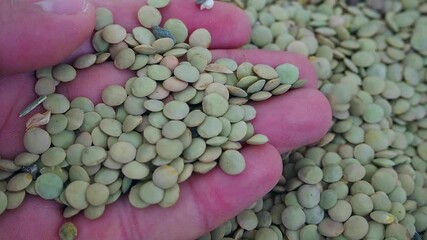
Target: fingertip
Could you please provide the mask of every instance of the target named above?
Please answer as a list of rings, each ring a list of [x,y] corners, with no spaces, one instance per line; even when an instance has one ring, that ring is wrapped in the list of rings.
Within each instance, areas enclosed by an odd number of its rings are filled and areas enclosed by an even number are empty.
[[[66,1],[61,1],[47,0],[34,3],[36,1],[30,0],[26,1],[4,1],[0,2],[0,21],[4,23],[0,31],[0,35],[6,37],[0,38],[0,44],[3,46],[0,49],[0,74],[8,74],[32,70],[39,68],[56,64],[62,60],[68,55],[81,45],[85,38],[89,37],[93,30],[95,23],[94,7],[82,0]],[[61,6],[58,2],[65,2],[66,6]]]
[[[262,133],[268,136],[271,144],[277,148],[281,152],[286,152],[299,147],[313,143],[319,140],[326,134],[330,127],[332,122],[332,113],[330,105],[326,97],[319,90],[308,88],[303,88],[290,91],[281,96],[274,97],[265,102],[255,103],[254,105],[257,111],[257,117],[253,120],[253,124],[257,132]]]
[[[282,165],[281,156],[277,149],[276,149],[272,144],[268,143],[263,145],[250,145],[242,149],[242,153],[246,160],[247,166],[246,171],[242,173],[241,178],[249,179],[255,183],[261,183],[264,185],[265,193],[261,195],[263,195],[273,188],[277,183],[282,173]]]
[[[192,190],[191,194],[201,203],[203,207],[202,211],[203,217],[206,221],[207,230],[211,230],[230,218],[236,215],[267,193],[276,185],[282,173],[282,163],[280,154],[275,147],[269,144],[254,146],[248,146],[242,149],[241,152],[245,158],[246,162],[246,167],[243,172],[237,175],[228,175],[218,168],[214,170],[205,176],[196,176],[187,183],[184,183]]]

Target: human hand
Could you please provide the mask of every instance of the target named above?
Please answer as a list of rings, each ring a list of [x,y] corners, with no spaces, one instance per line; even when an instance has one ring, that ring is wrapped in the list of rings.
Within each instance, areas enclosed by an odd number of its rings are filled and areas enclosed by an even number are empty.
[[[78,229],[80,239],[193,239],[218,226],[235,215],[269,191],[277,182],[282,172],[282,164],[280,154],[319,140],[326,132],[330,124],[331,112],[327,100],[316,88],[316,78],[314,69],[305,57],[288,53],[235,49],[247,42],[250,35],[250,26],[243,12],[230,5],[217,2],[214,8],[208,11],[200,11],[192,0],[186,1],[173,1],[162,13],[164,18],[178,18],[185,22],[190,32],[199,27],[207,28],[211,32],[212,40],[211,48],[220,50],[212,50],[214,58],[226,57],[235,59],[239,63],[246,61],[253,63],[262,63],[274,66],[287,62],[296,65],[300,70],[300,77],[309,81],[304,88],[293,90],[279,97],[275,97],[264,102],[253,104],[257,110],[257,117],[252,122],[257,133],[262,133],[268,136],[270,140],[266,145],[245,147],[242,151],[247,163],[245,171],[239,175],[229,176],[217,168],[205,175],[196,175],[180,185],[181,192],[179,201],[171,208],[163,209],[157,206],[152,206],[145,209],[136,209],[128,203],[127,197],[123,197],[115,203],[107,207],[103,216],[96,220],[89,220],[80,215],[71,219]],[[83,53],[91,52],[90,38],[94,25],[94,7],[89,4],[81,13],[64,15],[48,13],[26,0],[24,2],[14,1],[4,1],[0,3],[0,18],[2,25],[0,36],[7,36],[0,39],[0,123],[0,152],[2,157],[12,159],[17,154],[23,151],[22,138],[27,117],[22,119],[18,118],[19,111],[36,97],[33,92],[34,80],[32,70],[45,66],[53,65]],[[25,201],[18,209],[7,211],[0,217],[1,239],[57,239],[59,226],[66,221],[62,216],[62,206],[57,203],[28,195]],[[71,99],[78,96],[85,96],[96,102],[100,102],[100,93],[105,86],[112,84],[123,84],[131,75],[130,71],[117,70],[110,62],[79,71],[77,79],[72,82],[60,85],[57,90]],[[139,8],[146,1],[122,0],[99,0],[90,2],[97,7],[108,7],[114,14],[114,21],[129,30],[139,24],[135,16]],[[67,11],[83,9],[80,0],[70,2]]]

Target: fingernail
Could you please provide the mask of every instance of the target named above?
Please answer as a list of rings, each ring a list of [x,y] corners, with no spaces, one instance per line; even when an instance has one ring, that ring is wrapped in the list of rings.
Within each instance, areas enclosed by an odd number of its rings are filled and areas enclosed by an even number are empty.
[[[88,7],[88,3],[87,0],[44,0],[34,3],[34,4],[39,6],[46,12],[63,15],[73,15],[81,13],[86,11]]]

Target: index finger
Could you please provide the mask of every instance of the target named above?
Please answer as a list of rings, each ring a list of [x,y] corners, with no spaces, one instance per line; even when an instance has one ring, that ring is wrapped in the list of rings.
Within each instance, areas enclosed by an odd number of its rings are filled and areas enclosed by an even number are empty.
[[[184,22],[188,29],[189,33],[193,32],[196,28],[205,28],[212,34],[212,43],[210,48],[214,49],[221,48],[237,48],[247,43],[249,40],[251,32],[251,26],[248,18],[244,11],[237,7],[231,4],[215,1],[215,5],[212,9],[206,10],[200,10],[200,6],[196,4],[194,0],[176,0],[171,2],[166,7],[159,9],[162,15],[162,21],[161,26],[167,19],[176,18]],[[140,25],[136,17],[139,9],[142,6],[141,1],[93,0],[92,3],[97,7],[105,7],[109,9],[113,12],[114,22],[123,26],[129,31],[133,28]]]
[[[220,2],[216,2],[214,8],[207,10],[200,10],[198,5],[192,0],[176,0],[171,2],[166,7],[159,9],[162,15],[162,20],[161,27],[167,19],[176,18],[184,22],[188,30],[189,35],[198,28],[205,28],[210,32],[212,39],[210,49],[225,49],[238,48],[249,42],[251,31],[251,26],[248,18],[244,11],[237,7],[231,4]],[[121,25],[130,33],[133,28],[141,25],[138,20],[137,13],[141,6],[145,5],[146,1],[117,0],[94,0],[90,2],[97,8],[103,7],[109,9],[113,15],[114,23]],[[73,60],[74,57],[92,51],[91,39],[87,39],[68,59]]]

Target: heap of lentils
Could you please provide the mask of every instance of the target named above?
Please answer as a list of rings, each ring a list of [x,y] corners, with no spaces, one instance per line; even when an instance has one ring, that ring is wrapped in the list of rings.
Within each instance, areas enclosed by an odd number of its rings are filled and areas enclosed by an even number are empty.
[[[427,121],[426,117],[427,103],[427,0],[368,0],[364,1],[324,0],[277,1],[271,0],[235,0],[231,1],[245,10],[252,24],[252,41],[242,48],[249,49],[260,49],[295,52],[308,57],[316,68],[318,79],[318,89],[328,97],[333,111],[333,124],[327,134],[320,142],[283,155],[283,176],[273,190],[238,215],[198,240],[254,239],[259,240],[316,240],[320,239],[351,240],[365,239],[374,240],[386,239],[391,240],[427,239]]]
[[[101,217],[106,206],[113,203],[123,194],[128,193],[129,203],[136,208],[143,208],[155,204],[165,208],[174,205],[179,198],[180,189],[179,184],[189,179],[194,173],[205,174],[217,166],[229,175],[238,175],[245,170],[245,159],[239,151],[245,144],[256,145],[267,143],[268,138],[261,134],[256,134],[250,121],[256,117],[256,109],[246,103],[250,101],[262,101],[302,86],[306,81],[299,78],[299,69],[291,64],[283,64],[274,68],[264,64],[238,63],[231,59],[221,58],[212,63],[212,56],[208,48],[211,42],[211,35],[206,29],[200,28],[189,34],[186,25],[179,19],[169,19],[160,27],[162,17],[158,9],[167,5],[168,1],[149,1],[149,5],[140,8],[137,15],[140,25],[127,32],[125,28],[113,22],[112,12],[105,8],[96,9],[96,26],[92,41],[93,47],[96,52],[79,56],[72,65],[62,64],[37,70],[35,92],[40,96],[34,103],[41,103],[46,112],[33,115],[28,121],[23,141],[26,150],[13,160],[0,159],[0,214],[6,210],[18,208],[28,194],[55,201],[64,205],[63,217],[68,218],[82,212],[89,220]],[[66,84],[76,78],[78,69],[86,69],[95,64],[101,64],[111,60],[117,69],[131,69],[136,75],[128,79],[124,85],[111,85],[102,90],[102,102],[95,104],[87,97],[77,97],[71,100],[55,91],[58,84]],[[66,225],[64,232],[73,230],[72,226]]]

